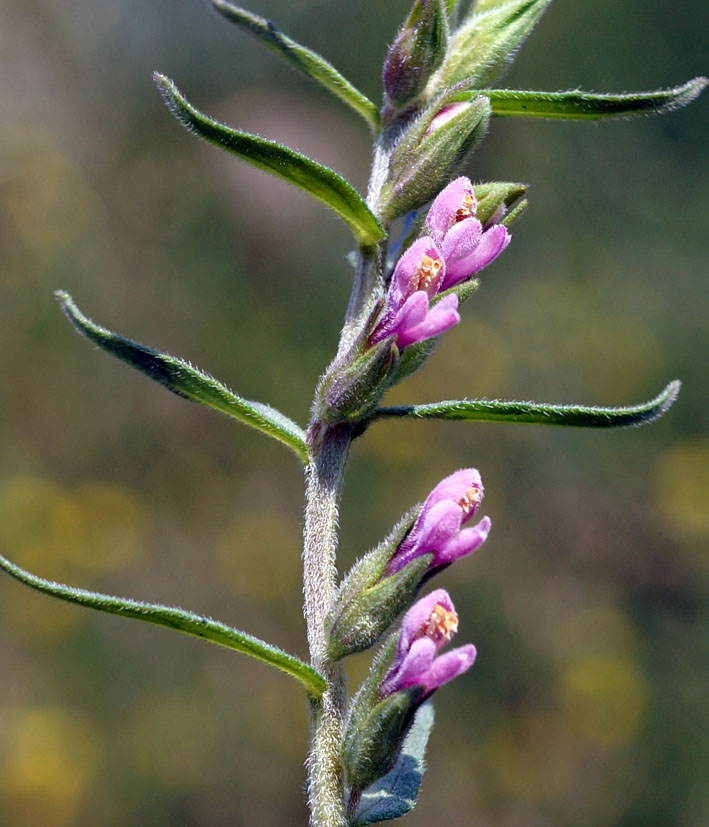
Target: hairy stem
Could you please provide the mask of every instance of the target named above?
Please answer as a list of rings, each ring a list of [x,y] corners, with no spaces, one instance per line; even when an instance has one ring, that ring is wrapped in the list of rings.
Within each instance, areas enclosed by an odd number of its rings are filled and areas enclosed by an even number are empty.
[[[325,623],[335,596],[337,577],[336,565],[338,508],[350,446],[356,432],[356,426],[344,423],[328,427],[315,419],[308,430],[309,461],[306,470],[307,480],[304,537],[304,607],[312,666],[328,681],[328,688],[320,699],[311,701],[311,748],[308,760],[308,784],[311,827],[346,827],[353,816],[352,807],[356,807],[358,794],[351,799],[349,814],[346,805],[341,751],[347,698],[343,665],[328,659]],[[358,251],[354,281],[335,360],[342,364],[349,359],[377,301],[384,293],[383,270],[387,244],[386,240],[372,248],[363,248]],[[381,136],[376,144],[367,202],[375,212],[387,174],[391,142]]]
[[[351,427],[344,425],[329,427],[314,422],[309,431],[310,461],[306,470],[307,486],[304,537],[304,601],[308,638],[312,664],[327,680],[328,688],[320,699],[311,701],[312,729],[311,750],[308,762],[309,800],[312,827],[345,827],[348,821],[345,813],[344,784],[341,760],[342,730],[346,698],[344,674],[341,664],[332,662],[327,656],[325,621],[330,611],[335,592],[337,575],[336,562],[338,506],[352,434]]]

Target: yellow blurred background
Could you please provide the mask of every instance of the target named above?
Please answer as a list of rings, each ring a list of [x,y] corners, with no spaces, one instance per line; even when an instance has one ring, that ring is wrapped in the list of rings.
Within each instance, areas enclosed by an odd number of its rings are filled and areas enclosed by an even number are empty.
[[[666,419],[642,430],[603,432],[464,423],[381,423],[355,444],[342,510],[342,568],[377,541],[405,509],[456,468],[475,464],[483,474],[494,532],[478,554],[440,576],[461,614],[460,642],[474,641],[480,654],[474,669],[440,693],[421,804],[406,823],[455,827],[701,827],[709,823],[706,671],[709,448],[706,425],[707,100],[663,118],[594,125],[498,120],[467,171],[474,180],[521,180],[531,183],[529,211],[513,228],[514,243],[483,276],[483,286],[425,368],[387,397],[393,404],[472,396],[616,405],[649,399],[674,377],[685,381],[679,401]],[[174,78],[195,106],[229,123],[287,143],[339,170],[362,189],[370,153],[366,129],[349,111],[220,19],[201,0],[0,0],[0,506],[0,551],[38,574],[79,586],[181,606],[220,618],[305,657],[300,588],[301,473],[290,453],[216,414],[179,399],[87,345],[67,326],[51,294],[66,288],[87,315],[124,335],[191,360],[249,398],[268,402],[305,424],[315,381],[333,352],[349,289],[348,231],[321,205],[187,135],[166,111],[150,79],[155,68]],[[0,823],[5,827],[304,825],[305,702],[290,679],[232,653],[156,629],[58,604],[2,576],[0,583]],[[553,4],[503,83],[513,88],[632,90],[674,85],[706,71],[708,10],[696,0],[676,8],[659,0]],[[379,68],[408,1],[254,0],[253,11],[270,16],[289,34],[326,55],[375,101],[380,97]],[[351,661],[352,686],[367,666],[367,655]]]

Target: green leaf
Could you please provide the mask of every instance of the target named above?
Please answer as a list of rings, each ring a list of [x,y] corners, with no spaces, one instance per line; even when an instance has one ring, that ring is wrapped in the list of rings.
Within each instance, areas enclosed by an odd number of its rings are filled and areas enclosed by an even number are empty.
[[[215,10],[240,28],[276,51],[295,68],[317,81],[363,117],[374,132],[379,129],[379,112],[375,104],[359,91],[326,60],[315,52],[297,43],[283,33],[270,21],[225,0],[209,0]]]
[[[205,140],[230,152],[251,164],[287,181],[312,195],[328,206],[348,224],[360,246],[371,247],[386,237],[385,231],[355,189],[336,172],[285,146],[249,133],[230,128],[206,116],[190,105],[171,80],[156,72],[154,78],[168,107],[175,116],[187,129]]]
[[[652,400],[636,406],[614,408],[543,404],[492,400],[471,400],[449,401],[420,405],[378,408],[374,418],[407,417],[411,418],[525,423],[603,428],[638,426],[649,423],[663,415],[673,405],[682,383],[676,380],[667,385],[661,394]]]
[[[626,94],[604,94],[586,93],[575,90],[555,93],[532,91],[502,90],[482,90],[482,94],[489,98],[494,116],[508,117],[512,116],[551,119],[574,120],[591,120],[607,118],[625,118],[639,115],[662,114],[687,105],[697,97],[707,85],[707,78],[697,77],[680,86],[668,89]]]
[[[477,89],[487,86],[500,74],[546,9],[551,0],[510,0],[505,3],[486,3],[478,10],[478,6],[474,6],[472,11],[456,32],[450,43],[449,55],[439,73],[439,83],[446,87],[465,81],[466,88]]]
[[[307,664],[282,650],[243,632],[217,621],[177,608],[156,604],[145,603],[72,587],[40,578],[21,568],[0,555],[0,569],[24,584],[38,591],[68,602],[108,613],[144,621],[180,631],[248,655],[281,670],[295,678],[303,685],[312,697],[319,698],[326,689],[326,680]]]
[[[208,374],[177,358],[131,341],[97,325],[83,315],[66,292],[56,291],[56,295],[65,314],[76,330],[107,352],[145,374],[179,396],[205,405],[252,427],[286,444],[305,462],[308,458],[308,451],[303,430],[289,418],[270,406],[241,398]]]
[[[400,817],[414,808],[425,769],[425,752],[434,721],[434,710],[431,702],[427,702],[420,707],[410,730],[406,738],[398,761],[392,770],[363,793],[352,827],[359,827]]]

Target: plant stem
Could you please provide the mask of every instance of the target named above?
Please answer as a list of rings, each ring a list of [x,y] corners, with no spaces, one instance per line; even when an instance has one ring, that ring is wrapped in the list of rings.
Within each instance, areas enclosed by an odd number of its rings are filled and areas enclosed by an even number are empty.
[[[312,827],[345,827],[347,820],[345,811],[344,784],[341,757],[342,731],[346,697],[344,673],[341,664],[333,662],[327,657],[325,621],[330,611],[335,592],[337,575],[336,562],[338,506],[353,430],[347,425],[326,427],[315,422],[309,430],[310,460],[306,470],[307,482],[304,539],[304,601],[309,645],[312,665],[328,680],[328,688],[320,699],[311,701],[311,750],[308,762],[309,800]]]
[[[328,426],[314,419],[308,431],[309,460],[306,470],[306,497],[304,539],[304,606],[311,663],[328,682],[328,688],[320,699],[311,701],[311,746],[308,762],[308,784],[311,827],[346,827],[353,816],[352,807],[356,807],[356,797],[351,800],[349,814],[346,808],[341,750],[347,698],[343,665],[328,658],[325,624],[335,596],[337,579],[336,555],[338,540],[337,532],[339,503],[350,446],[357,427],[346,423]],[[372,248],[359,249],[355,277],[335,360],[347,361],[378,299],[384,292],[382,276],[387,244],[386,240]],[[386,178],[390,148],[387,142],[380,137],[376,144],[368,197],[368,204],[375,209]]]

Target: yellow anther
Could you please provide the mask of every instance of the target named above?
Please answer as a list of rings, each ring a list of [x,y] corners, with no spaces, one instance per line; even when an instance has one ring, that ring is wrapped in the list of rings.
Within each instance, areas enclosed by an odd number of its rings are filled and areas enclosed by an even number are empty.
[[[441,639],[450,640],[457,631],[458,627],[458,615],[453,611],[448,611],[445,607],[440,604],[436,604],[432,612],[425,632],[426,636],[435,640]]]
[[[442,265],[441,260],[432,258],[424,254],[421,260],[417,273],[417,289],[424,289],[430,285],[437,277]]]
[[[463,198],[461,206],[456,210],[455,217],[455,223],[457,223],[468,218],[473,217],[475,209],[475,200],[472,194],[466,193]]]
[[[474,509],[482,500],[482,492],[480,487],[476,485],[472,485],[466,490],[461,498],[457,502],[466,515],[470,514]]]

